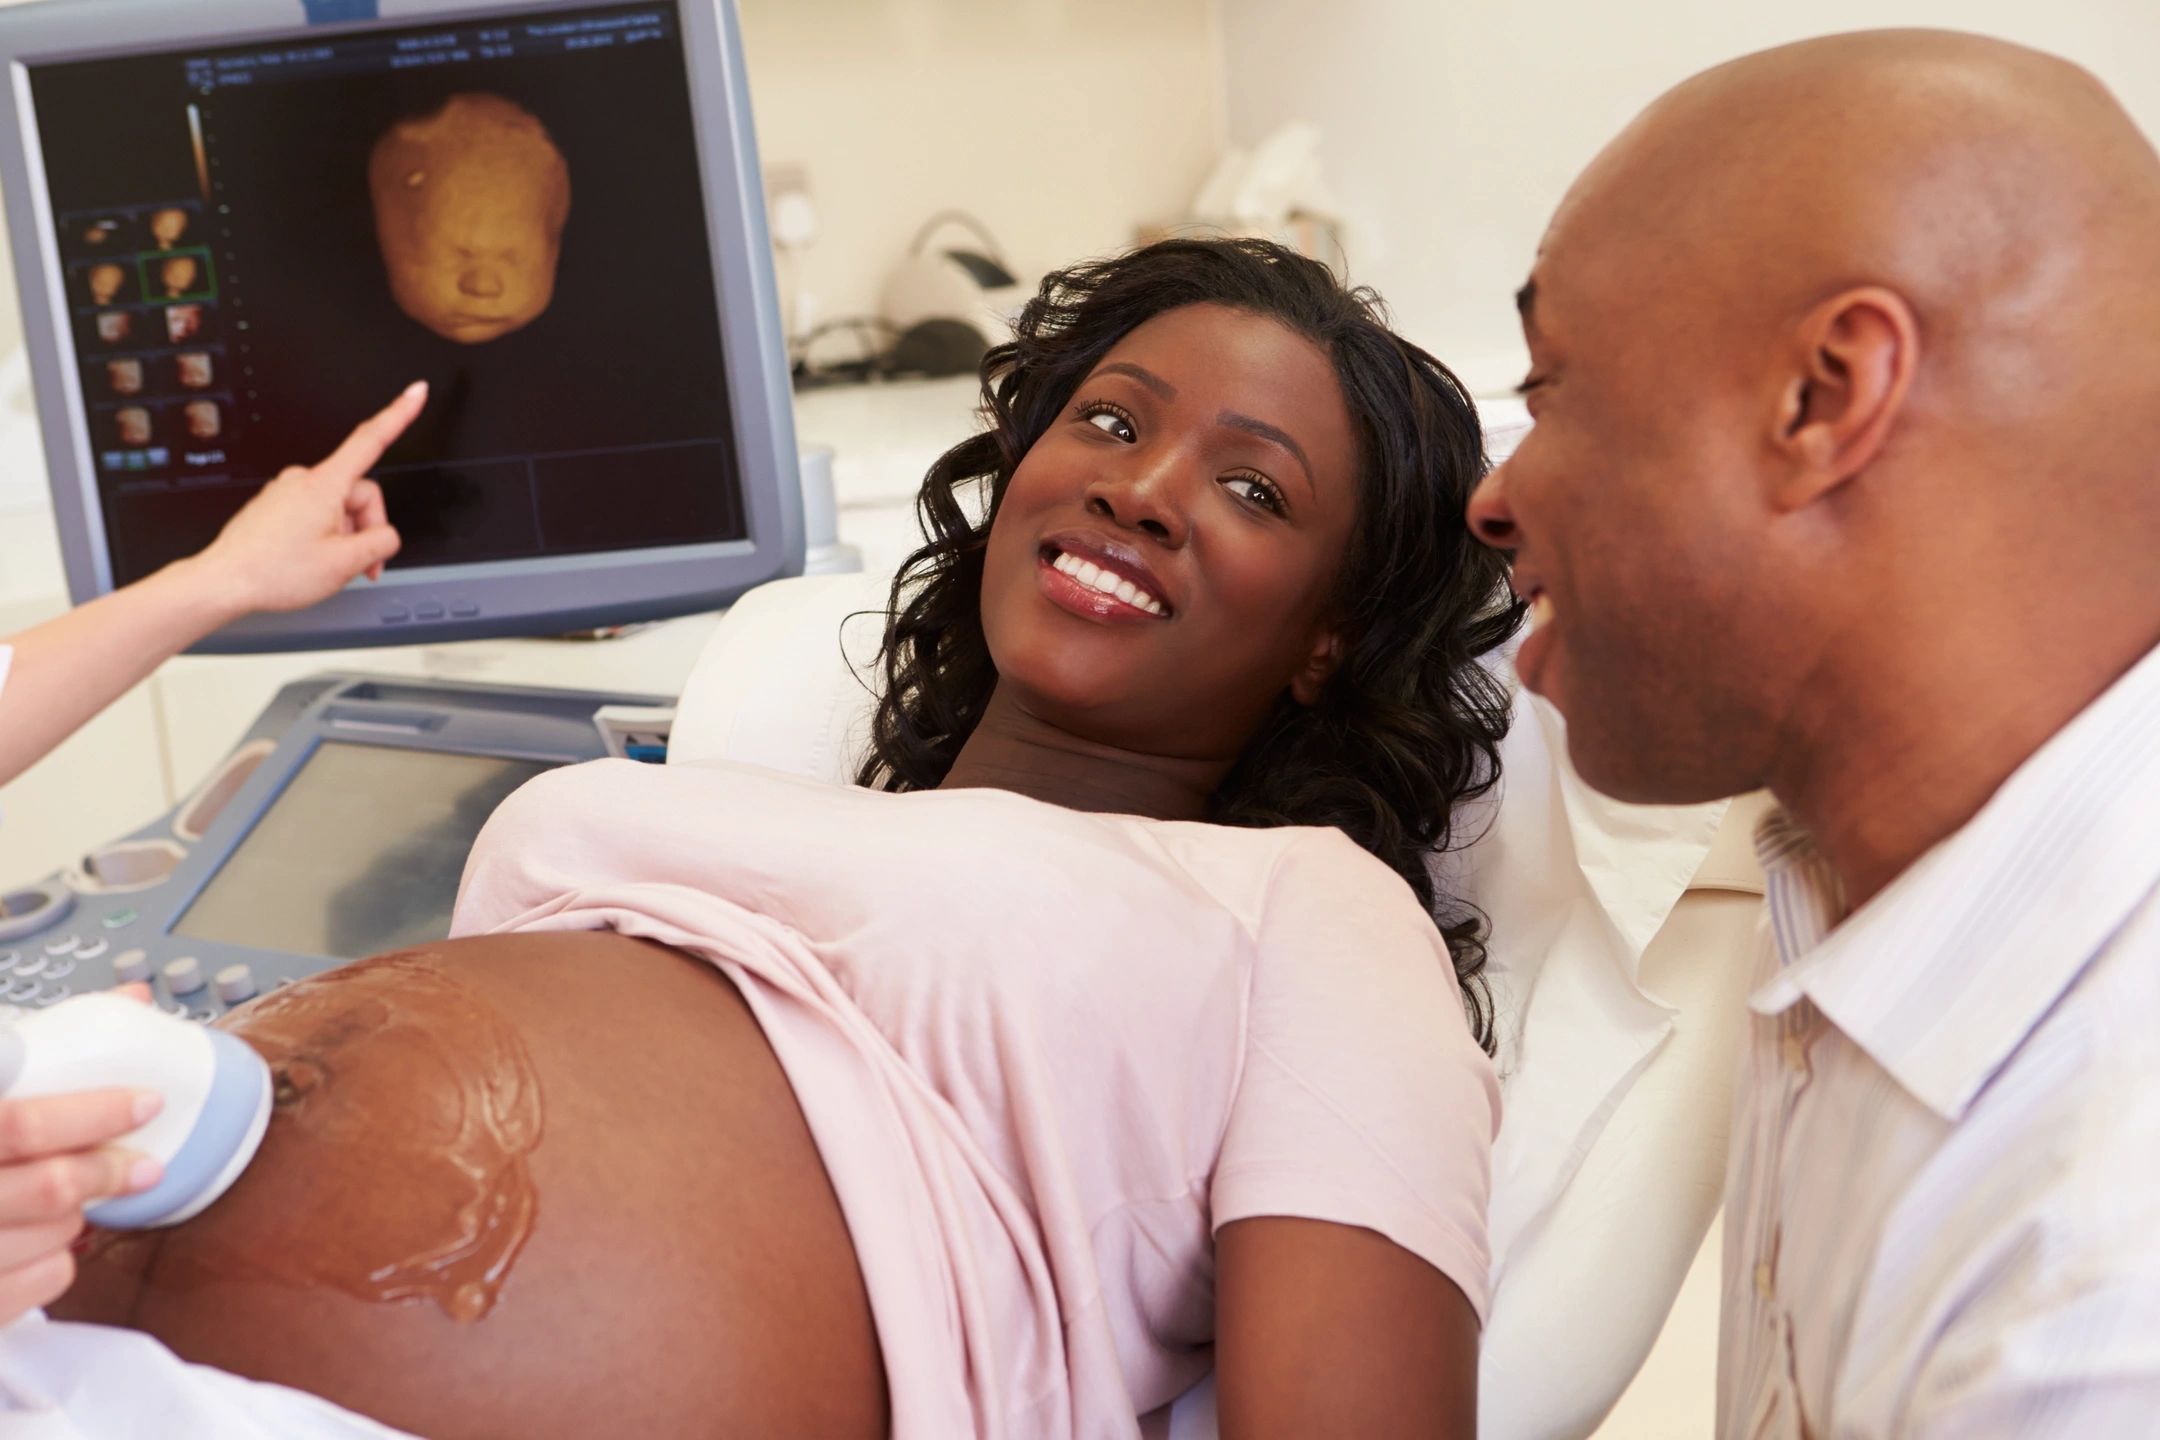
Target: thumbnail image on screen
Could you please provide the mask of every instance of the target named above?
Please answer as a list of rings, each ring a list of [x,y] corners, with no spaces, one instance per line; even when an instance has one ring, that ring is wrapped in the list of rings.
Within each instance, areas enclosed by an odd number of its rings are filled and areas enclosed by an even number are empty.
[[[394,566],[491,561],[737,539],[745,537],[701,179],[678,20],[666,4],[575,10],[34,65],[30,78],[115,583],[126,583],[206,544],[254,490],[288,464],[312,462],[414,378],[432,382],[429,409],[377,468],[404,544]]]

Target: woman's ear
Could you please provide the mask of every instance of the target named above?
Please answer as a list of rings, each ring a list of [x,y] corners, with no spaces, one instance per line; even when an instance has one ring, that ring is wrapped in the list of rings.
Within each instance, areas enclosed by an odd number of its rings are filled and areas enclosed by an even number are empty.
[[[1314,645],[1304,663],[1291,679],[1290,691],[1296,702],[1309,708],[1317,703],[1328,681],[1340,665],[1344,646],[1340,632],[1332,625],[1318,632]]]

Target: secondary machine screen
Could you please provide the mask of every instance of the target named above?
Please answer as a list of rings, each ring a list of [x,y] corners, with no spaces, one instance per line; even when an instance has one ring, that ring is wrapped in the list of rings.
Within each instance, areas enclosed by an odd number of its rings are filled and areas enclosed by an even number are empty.
[[[466,857],[481,827],[501,802],[525,781],[553,767],[545,762],[326,741],[317,748],[174,926],[174,934],[267,950],[350,959],[445,938]]]
[[[199,549],[259,486],[286,465],[315,461],[412,379],[432,382],[429,409],[377,469],[404,543],[394,566],[464,564],[739,539],[746,536],[681,33],[672,5],[610,7],[36,65],[29,75],[81,379],[82,408],[116,586]]]

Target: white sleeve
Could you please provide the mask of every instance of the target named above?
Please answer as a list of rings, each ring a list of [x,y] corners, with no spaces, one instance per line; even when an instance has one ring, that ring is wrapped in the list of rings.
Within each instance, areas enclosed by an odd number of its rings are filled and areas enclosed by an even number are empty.
[[[1315,832],[1290,846],[1272,874],[1253,973],[1242,1071],[1210,1193],[1212,1225],[1260,1215],[1310,1218],[1375,1230],[1447,1274],[1483,1318],[1487,1308],[1489,1256],[1486,1233],[1492,1143],[1499,1121],[1499,1092],[1492,1064],[1472,1039],[1446,944],[1403,880],[1337,832]]]
[[[105,1326],[55,1322],[34,1310],[0,1331],[0,1432],[15,1440],[125,1440],[153,1434],[161,1440],[414,1440],[406,1434],[301,1391],[244,1378],[204,1365],[185,1362],[149,1335]]]

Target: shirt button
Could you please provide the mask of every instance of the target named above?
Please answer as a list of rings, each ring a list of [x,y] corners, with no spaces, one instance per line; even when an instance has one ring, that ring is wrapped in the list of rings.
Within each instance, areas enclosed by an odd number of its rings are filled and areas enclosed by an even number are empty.
[[[1769,1261],[1761,1261],[1755,1268],[1754,1276],[1755,1286],[1760,1297],[1766,1301],[1773,1297],[1773,1272]]]

